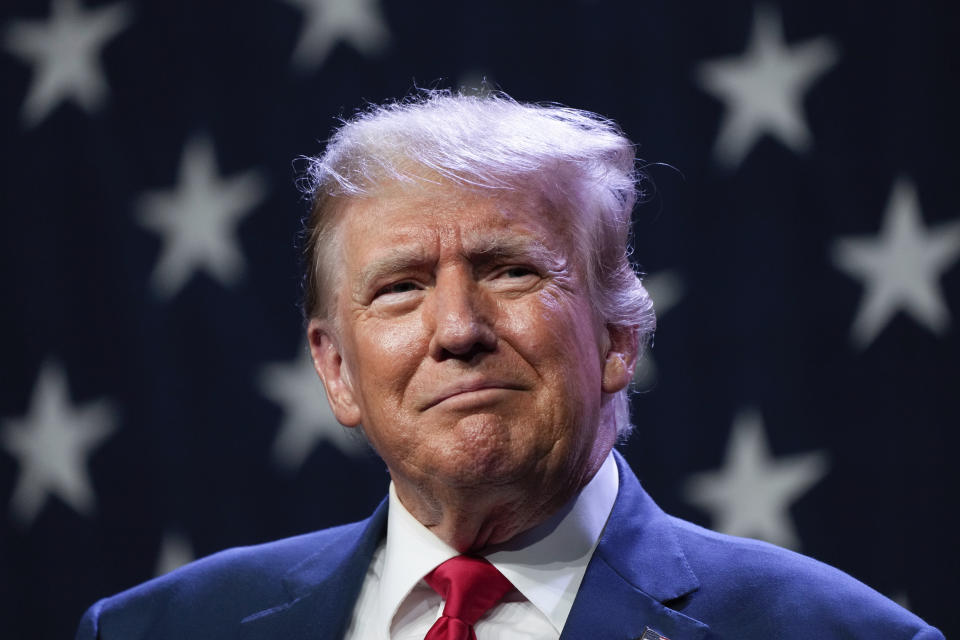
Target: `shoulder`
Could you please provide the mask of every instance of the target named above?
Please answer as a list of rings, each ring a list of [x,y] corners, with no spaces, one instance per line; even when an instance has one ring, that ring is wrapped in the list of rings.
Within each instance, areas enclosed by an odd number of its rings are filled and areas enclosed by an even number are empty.
[[[370,521],[363,521],[263,544],[229,549],[195,561],[176,570],[96,603],[85,614],[77,634],[77,640],[104,637],[134,640],[152,638],[187,637],[209,638],[232,637],[238,623],[246,616],[289,600],[291,586],[285,578],[306,563],[314,570],[319,566],[336,566],[353,548]]]
[[[943,637],[919,618],[876,591],[842,571],[806,556],[760,541],[734,537],[713,532],[678,518],[669,517],[690,567],[700,582],[700,588],[680,604],[685,613],[710,622],[712,628],[743,637],[831,637],[870,638],[874,637],[931,639]]]

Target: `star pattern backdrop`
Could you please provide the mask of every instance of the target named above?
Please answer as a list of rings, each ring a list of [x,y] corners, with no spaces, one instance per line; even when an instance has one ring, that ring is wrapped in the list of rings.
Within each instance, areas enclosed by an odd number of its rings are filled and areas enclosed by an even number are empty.
[[[318,153],[338,116],[421,87],[500,87],[522,100],[553,101],[596,111],[617,120],[637,144],[653,186],[635,216],[635,253],[657,306],[659,327],[654,348],[636,370],[635,434],[621,449],[656,500],[670,512],[721,531],[770,540],[838,566],[953,634],[960,632],[956,610],[958,446],[960,419],[960,205],[956,193],[958,15],[951,2],[699,2],[563,0],[543,9],[517,2],[403,3],[390,0],[258,0],[243,3],[113,0],[8,0],[0,13],[2,212],[0,219],[0,607],[7,638],[69,638],[84,608],[95,600],[225,547],[260,542],[364,517],[384,495],[389,476],[362,441],[336,424],[308,361],[300,316],[296,233],[307,206],[295,188],[296,157]]]

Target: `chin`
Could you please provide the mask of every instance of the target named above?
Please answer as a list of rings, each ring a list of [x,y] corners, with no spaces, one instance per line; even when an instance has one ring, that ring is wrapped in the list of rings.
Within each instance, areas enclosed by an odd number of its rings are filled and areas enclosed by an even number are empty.
[[[500,416],[489,414],[476,414],[460,420],[451,436],[455,439],[444,452],[450,463],[445,465],[453,475],[472,480],[479,484],[499,484],[514,481],[535,463],[537,457],[527,450],[531,443],[522,441],[518,436],[517,422],[506,420]]]
[[[434,467],[436,471],[434,479],[448,486],[462,489],[473,488],[486,490],[501,485],[511,484],[523,475],[521,470],[516,468],[514,462],[497,451],[482,450],[470,452],[464,451],[435,462]]]

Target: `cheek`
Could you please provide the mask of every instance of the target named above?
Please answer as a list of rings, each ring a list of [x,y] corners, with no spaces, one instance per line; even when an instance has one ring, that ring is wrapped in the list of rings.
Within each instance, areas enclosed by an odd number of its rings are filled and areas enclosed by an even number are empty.
[[[498,306],[498,327],[502,333],[509,335],[526,346],[527,350],[535,353],[540,350],[536,347],[547,348],[554,340],[554,336],[562,333],[561,327],[564,323],[562,306],[555,296],[545,291],[540,291],[536,295],[502,302]]]
[[[395,321],[372,323],[365,328],[357,342],[356,375],[361,390],[366,392],[373,403],[381,403],[386,399],[383,394],[394,395],[401,393],[406,383],[416,369],[426,347],[423,331],[418,322],[401,322]]]
[[[380,357],[401,358],[406,355],[418,352],[420,345],[424,343],[422,327],[418,321],[392,321],[388,322],[377,323],[366,332],[366,349]]]
[[[590,310],[568,300],[555,293],[544,290],[536,295],[504,310],[501,326],[511,335],[527,360],[544,363],[555,361],[566,366],[589,367],[596,360],[597,344]],[[570,375],[569,370],[561,374]]]

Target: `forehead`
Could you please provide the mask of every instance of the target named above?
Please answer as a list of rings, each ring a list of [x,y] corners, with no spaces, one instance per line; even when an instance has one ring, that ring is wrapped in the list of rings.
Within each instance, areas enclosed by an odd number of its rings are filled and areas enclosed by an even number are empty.
[[[462,189],[448,186],[432,185],[428,187],[386,189],[375,196],[352,202],[343,209],[341,221],[345,265],[356,267],[385,253],[420,251],[427,253],[454,251],[470,254],[481,254],[495,252],[521,252],[526,248],[568,254],[569,238],[562,216],[539,193],[519,191],[494,192]]]

